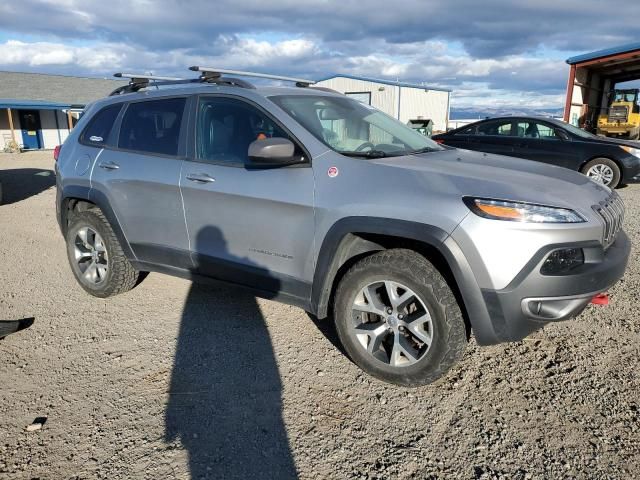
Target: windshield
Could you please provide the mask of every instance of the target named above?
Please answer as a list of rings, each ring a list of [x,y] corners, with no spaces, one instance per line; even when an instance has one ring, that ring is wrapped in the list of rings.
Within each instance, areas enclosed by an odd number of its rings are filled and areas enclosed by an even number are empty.
[[[634,92],[628,93],[630,92],[616,92],[614,100],[614,102],[635,102],[636,100],[636,93]]]
[[[596,136],[592,134],[573,125],[566,123],[563,122],[562,127],[573,134],[583,138],[592,138],[596,137]]]
[[[311,95],[291,95],[289,96],[274,96],[269,98],[295,119],[306,129],[319,140],[332,149],[348,156],[376,157],[393,156],[415,153],[442,150],[443,148],[433,141],[382,112],[374,108],[352,99],[346,97]]]

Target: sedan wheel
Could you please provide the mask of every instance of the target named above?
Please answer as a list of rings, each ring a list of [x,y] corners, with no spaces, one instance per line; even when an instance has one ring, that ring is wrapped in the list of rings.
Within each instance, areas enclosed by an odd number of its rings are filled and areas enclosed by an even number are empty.
[[[601,164],[596,165],[588,169],[586,175],[594,180],[599,183],[606,185],[610,184],[614,177],[614,173],[612,169],[607,165]]]
[[[616,162],[608,158],[597,158],[588,162],[581,170],[582,173],[596,182],[612,188],[616,188],[620,182],[621,178],[621,171]]]

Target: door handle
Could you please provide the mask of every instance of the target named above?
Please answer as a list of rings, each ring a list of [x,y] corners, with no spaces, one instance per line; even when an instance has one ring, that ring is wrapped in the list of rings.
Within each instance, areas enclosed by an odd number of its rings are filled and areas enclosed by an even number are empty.
[[[107,161],[109,162],[101,162],[99,165],[100,168],[107,170],[116,170],[120,168],[119,165],[111,161]]]
[[[191,173],[186,175],[186,178],[191,181],[201,183],[210,183],[215,182],[215,178],[214,178],[209,175],[205,173],[195,174],[197,173]]]

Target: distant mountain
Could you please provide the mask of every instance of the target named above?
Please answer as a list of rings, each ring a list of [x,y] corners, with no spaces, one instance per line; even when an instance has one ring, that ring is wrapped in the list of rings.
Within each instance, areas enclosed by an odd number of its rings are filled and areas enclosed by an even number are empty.
[[[452,108],[450,114],[450,120],[469,119],[483,119],[487,117],[512,116],[520,115],[525,116],[536,116],[561,117],[563,113],[563,108],[549,109],[529,109],[517,107],[513,108],[497,108],[480,110],[472,108],[466,108]]]

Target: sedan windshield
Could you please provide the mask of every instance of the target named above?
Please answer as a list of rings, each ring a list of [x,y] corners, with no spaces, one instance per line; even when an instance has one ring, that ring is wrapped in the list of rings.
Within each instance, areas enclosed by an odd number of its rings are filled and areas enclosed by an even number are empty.
[[[562,127],[563,128],[577,136],[584,138],[598,138],[597,136],[577,127],[571,124],[563,122]]]
[[[269,98],[295,119],[307,130],[319,140],[332,149],[345,155],[369,158],[376,158],[434,151],[443,149],[438,144],[386,114],[370,106],[349,98],[323,95],[290,95],[288,96],[274,96]]]

